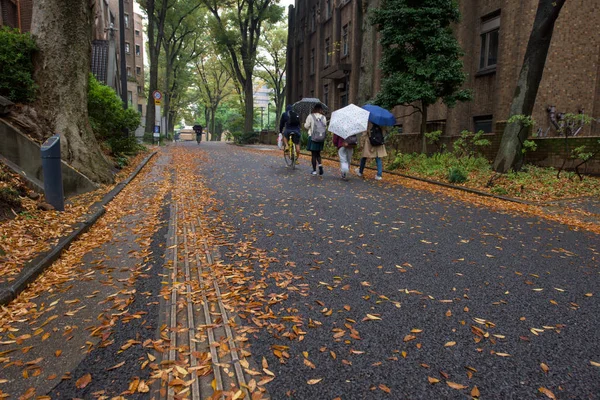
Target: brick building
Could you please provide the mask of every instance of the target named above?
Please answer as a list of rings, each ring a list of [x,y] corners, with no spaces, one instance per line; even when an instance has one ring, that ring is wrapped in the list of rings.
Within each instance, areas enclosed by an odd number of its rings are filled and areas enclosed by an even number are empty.
[[[0,0],[0,26],[8,26],[19,29],[23,32],[28,32],[30,31],[32,15],[32,6],[33,0]]]
[[[368,10],[380,6],[380,0],[297,0],[289,11],[288,62],[287,70],[288,82],[287,102],[292,104],[300,97],[318,97],[334,110],[348,103],[363,104],[374,97],[381,85],[381,72],[378,66],[381,55],[378,34],[369,23]],[[501,133],[508,114],[516,82],[521,66],[537,6],[538,0],[460,0],[459,5],[463,19],[455,28],[455,33],[465,53],[464,67],[468,77],[465,86],[473,90],[474,100],[448,110],[442,103],[429,107],[428,130],[442,129],[446,136],[458,135],[462,130]],[[574,113],[582,112],[600,118],[600,2],[584,0],[571,0],[566,3],[556,24],[544,74],[535,104],[534,115],[540,134],[548,137],[557,136],[556,130],[552,128],[547,109],[550,104],[556,106],[557,112]],[[411,112],[409,108],[395,107],[398,125],[407,136],[420,130],[420,114],[403,118],[399,117]],[[580,136],[600,136],[600,124],[595,122],[581,132]],[[419,141],[415,140],[414,151],[419,151]],[[497,144],[500,134],[493,141]]]

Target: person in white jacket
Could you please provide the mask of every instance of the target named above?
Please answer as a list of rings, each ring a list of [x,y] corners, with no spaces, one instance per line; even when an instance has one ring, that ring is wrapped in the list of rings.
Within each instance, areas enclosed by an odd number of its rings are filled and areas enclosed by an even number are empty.
[[[317,175],[317,165],[319,170],[319,175],[323,175],[323,169],[321,156],[321,152],[324,146],[324,142],[313,142],[311,138],[313,130],[318,120],[326,126],[328,121],[323,113],[323,106],[319,103],[314,106],[311,114],[306,119],[304,126],[308,131],[309,136],[307,146],[307,150],[311,151],[312,175]]]

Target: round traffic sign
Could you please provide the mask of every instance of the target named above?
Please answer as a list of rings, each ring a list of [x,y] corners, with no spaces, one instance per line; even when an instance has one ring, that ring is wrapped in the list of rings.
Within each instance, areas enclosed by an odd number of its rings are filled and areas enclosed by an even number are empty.
[[[162,99],[162,95],[160,91],[154,91],[153,94],[154,99],[156,100],[160,100]]]

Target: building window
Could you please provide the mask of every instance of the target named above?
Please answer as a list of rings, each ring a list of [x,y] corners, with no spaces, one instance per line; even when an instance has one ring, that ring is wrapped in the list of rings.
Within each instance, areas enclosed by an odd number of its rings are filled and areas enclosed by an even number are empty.
[[[140,56],[141,54],[141,46],[136,44],[135,46],[135,50],[136,56]]]
[[[137,66],[139,67],[136,67],[136,73],[137,75],[141,75],[141,67]]]
[[[310,58],[310,73],[313,74],[315,73],[315,49],[313,48],[311,49]]]
[[[426,126],[426,132],[429,132],[442,131],[442,134],[445,134],[446,120],[434,120],[432,121],[427,121]]]
[[[481,37],[480,61],[479,70],[491,69],[496,67],[498,57],[500,17],[498,14],[493,17],[482,20],[481,31],[480,37]]]
[[[324,60],[325,60],[324,64],[325,66],[329,66],[330,62],[330,40],[331,39],[327,38],[325,40],[325,55]]]
[[[129,26],[129,16],[128,14],[124,14],[125,27],[128,28]]]
[[[142,104],[138,104],[138,113],[141,114],[143,113],[143,106]]]
[[[329,85],[327,84],[324,85],[323,100],[326,106],[328,104],[329,100],[328,101],[329,95]]]
[[[140,31],[136,29],[135,32],[135,36],[138,37],[140,36]]]
[[[342,54],[344,57],[348,55],[349,51],[348,35],[349,33],[349,26],[348,24],[342,27]]]
[[[132,76],[132,71],[131,67],[127,67],[127,76],[130,77]]]
[[[125,52],[128,54],[130,54],[130,45],[129,43],[125,43]]]
[[[142,94],[142,87],[138,85],[137,88],[137,92],[138,94]]]
[[[474,124],[474,132],[477,132],[482,131],[485,133],[492,133],[493,131],[493,116],[491,115],[488,115],[484,116],[478,116],[473,118]]]
[[[129,91],[127,92],[129,105],[132,105],[133,103],[133,96],[132,91]]]
[[[302,81],[303,79],[303,73],[304,75],[303,68],[303,58],[301,55],[299,58],[299,81]]]
[[[331,17],[332,13],[332,0],[326,0],[326,8],[325,13],[326,19],[329,19]]]
[[[309,30],[310,32],[314,32],[316,29],[316,10],[314,6],[311,10],[311,13],[309,23]]]

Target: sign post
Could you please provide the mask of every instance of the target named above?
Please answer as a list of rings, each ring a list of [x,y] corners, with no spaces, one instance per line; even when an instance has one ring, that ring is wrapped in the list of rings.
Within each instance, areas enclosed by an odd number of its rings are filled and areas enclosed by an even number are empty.
[[[160,128],[161,124],[161,113],[162,93],[157,90],[153,92],[154,103],[155,105],[155,121],[153,133],[153,141],[158,141],[160,144],[161,130]]]

